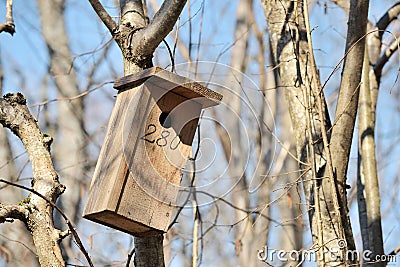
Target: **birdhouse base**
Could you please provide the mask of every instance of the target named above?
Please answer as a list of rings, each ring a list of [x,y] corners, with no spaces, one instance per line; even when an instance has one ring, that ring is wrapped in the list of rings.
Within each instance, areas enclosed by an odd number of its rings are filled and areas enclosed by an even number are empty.
[[[147,236],[159,234],[164,233],[164,231],[158,230],[137,222],[132,219],[119,214],[114,211],[103,211],[98,213],[86,214],[84,218],[103,225],[113,228],[132,235],[137,236]]]

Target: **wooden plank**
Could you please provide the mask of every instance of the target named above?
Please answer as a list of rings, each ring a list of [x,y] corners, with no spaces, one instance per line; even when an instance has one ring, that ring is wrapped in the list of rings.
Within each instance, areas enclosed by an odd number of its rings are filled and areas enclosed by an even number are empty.
[[[162,233],[164,231],[156,230],[154,229],[125,217],[112,211],[105,210],[101,212],[90,214],[86,218],[90,220],[124,232],[136,236],[146,236],[158,234]]]
[[[211,107],[220,103],[222,99],[222,95],[190,79],[178,75],[158,67],[153,67],[143,71],[116,79],[113,86],[118,90],[126,90],[136,86],[145,82],[147,83],[151,83],[166,90],[171,90],[175,93],[180,95],[188,99],[194,99],[200,103],[203,108]]]
[[[117,95],[116,103],[113,109],[105,138],[103,146],[102,146],[90,187],[87,202],[83,214],[84,218],[88,214],[108,209],[112,210],[116,208],[119,198],[118,194],[116,197],[115,192],[122,190],[124,175],[127,170],[127,165],[123,155],[122,142],[123,126],[122,128],[123,119],[126,115],[127,108],[132,99],[133,99],[141,92],[138,90],[130,90]],[[132,107],[137,107],[140,105],[132,105]],[[130,112],[135,112],[131,108]]]

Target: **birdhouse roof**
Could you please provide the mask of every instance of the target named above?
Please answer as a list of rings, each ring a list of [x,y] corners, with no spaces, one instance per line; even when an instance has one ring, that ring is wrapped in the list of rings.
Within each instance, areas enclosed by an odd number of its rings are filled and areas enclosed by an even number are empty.
[[[217,105],[221,102],[223,96],[220,94],[188,78],[183,77],[159,67],[152,67],[139,72],[116,79],[114,83],[114,88],[120,91],[128,90],[136,87],[142,84],[146,84],[152,86],[156,86],[165,90],[195,101],[201,104],[202,108],[205,108]]]

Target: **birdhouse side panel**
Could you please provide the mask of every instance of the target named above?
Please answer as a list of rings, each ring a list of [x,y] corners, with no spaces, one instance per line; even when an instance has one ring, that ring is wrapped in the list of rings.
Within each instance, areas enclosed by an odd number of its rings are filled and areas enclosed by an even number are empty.
[[[143,99],[143,88],[137,88],[139,89],[122,92],[118,94],[114,108],[111,115],[105,139],[102,147],[100,153],[90,187],[88,197],[84,211],[83,216],[87,217],[91,214],[97,213],[106,210],[110,210],[115,211],[120,197],[128,168],[123,152],[123,128],[124,120],[129,107],[129,112],[135,112],[135,109],[139,107],[138,103]]]

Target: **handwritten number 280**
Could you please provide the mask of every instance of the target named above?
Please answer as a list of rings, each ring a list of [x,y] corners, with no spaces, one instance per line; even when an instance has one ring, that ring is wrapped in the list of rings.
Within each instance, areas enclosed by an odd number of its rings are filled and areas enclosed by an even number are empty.
[[[171,134],[170,130],[166,130],[164,129],[161,133],[161,137],[157,138],[151,137],[155,132],[156,134],[157,129],[156,125],[150,123],[147,127],[147,131],[144,136],[140,138],[152,144],[154,143],[160,147],[164,147],[168,145],[168,139],[167,139]],[[181,141],[178,135],[176,135],[171,141],[169,144],[170,149],[173,150],[177,149]]]

